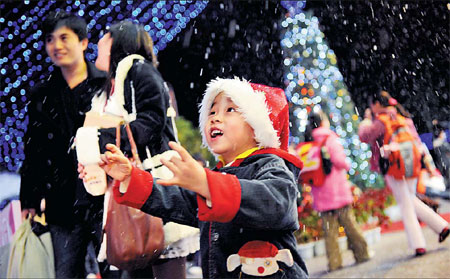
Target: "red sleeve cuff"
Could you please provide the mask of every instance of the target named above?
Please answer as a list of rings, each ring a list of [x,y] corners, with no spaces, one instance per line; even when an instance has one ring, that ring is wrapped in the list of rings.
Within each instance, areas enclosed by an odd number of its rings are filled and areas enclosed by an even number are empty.
[[[199,211],[198,212],[199,220],[203,221],[230,222],[235,216],[240,208],[241,198],[241,188],[240,183],[236,176],[219,172],[212,171],[208,169],[205,169],[207,177],[208,185],[211,196],[212,207],[211,208],[206,205],[206,200],[198,194],[197,199]]]
[[[115,181],[113,188],[113,192],[116,202],[139,209],[144,205],[150,195],[152,191],[153,183],[153,178],[151,174],[147,172],[134,167],[133,168],[131,173],[131,177],[127,191],[124,193],[119,192],[120,181]]]

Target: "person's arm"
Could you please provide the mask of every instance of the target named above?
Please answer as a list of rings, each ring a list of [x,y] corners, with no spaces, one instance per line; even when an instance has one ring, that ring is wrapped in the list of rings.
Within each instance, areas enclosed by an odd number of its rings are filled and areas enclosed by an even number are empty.
[[[41,201],[43,197],[43,189],[44,185],[43,178],[44,176],[40,170],[46,166],[45,157],[47,155],[42,153],[45,144],[49,144],[42,139],[47,138],[47,135],[42,134],[42,122],[37,109],[38,103],[39,102],[36,98],[32,98],[38,93],[33,92],[31,101],[28,105],[28,114],[29,124],[28,124],[24,139],[24,147],[25,159],[20,169],[21,182],[20,183],[20,200],[24,216],[29,213],[34,214],[39,210]]]
[[[103,166],[107,173],[114,178],[123,181],[130,179],[125,191],[120,191],[120,182],[115,183],[114,196],[117,202],[140,209],[145,212],[161,217],[165,220],[169,220],[185,224],[193,224],[197,218],[197,208],[199,221],[231,222],[243,227],[255,229],[296,229],[297,225],[296,212],[297,185],[294,176],[287,168],[282,159],[274,156],[263,158],[259,165],[253,170],[254,174],[252,179],[238,179],[235,175],[202,169],[196,161],[192,159],[199,168],[206,173],[208,191],[203,193],[205,185],[202,181],[203,175],[192,169],[188,167],[190,162],[179,170],[169,164],[163,163],[174,172],[174,178],[167,180],[154,180],[151,174],[135,168],[131,169],[131,165],[115,146],[107,145],[114,152],[106,154],[105,162],[108,162],[108,167]],[[186,158],[183,154],[180,161],[174,165],[182,165]],[[180,146],[172,142],[170,147],[180,150]],[[120,176],[113,170],[124,170]],[[114,168],[109,169],[113,161],[117,161]],[[211,203],[206,202],[209,191]],[[169,186],[178,183],[180,187]],[[192,190],[197,191],[196,196]]]
[[[254,176],[250,179],[238,179],[235,175],[212,171],[207,170],[208,185],[211,195],[211,207],[208,206],[205,201],[198,197],[199,209],[198,217],[202,221],[210,221],[226,223],[230,222],[237,226],[252,229],[275,230],[296,229],[298,225],[296,200],[298,191],[296,181],[293,175],[287,168],[281,158],[275,157],[268,158],[261,158],[261,165],[254,169]]]
[[[101,156],[102,161],[100,165],[105,171],[110,176],[116,180],[113,191],[115,200],[119,203],[136,208],[140,209],[145,212],[162,218],[166,221],[171,221],[192,226],[197,226],[197,220],[196,216],[197,212],[196,194],[180,187],[169,187],[157,184],[154,180],[151,174],[145,171],[132,167],[131,163],[115,145],[109,144],[105,147],[110,150]],[[78,169],[80,179],[84,179],[86,173],[83,165],[79,164]],[[204,171],[202,167],[193,159],[195,164],[191,167],[198,167],[197,171]],[[175,182],[179,180],[157,180],[164,182],[168,185],[172,185],[170,181]],[[182,175],[181,178],[185,177],[187,182],[188,178]],[[179,175],[174,178],[179,178]]]
[[[266,158],[266,162],[261,164],[257,169],[249,172],[256,172],[252,180],[239,179],[234,175],[205,169],[198,164],[182,146],[174,142],[168,143],[172,149],[178,152],[180,158],[173,157],[169,160],[160,160],[163,164],[171,170],[174,175],[173,179],[157,180],[156,184],[167,186],[176,185],[190,191],[197,193],[198,217],[200,221],[212,221],[225,223],[230,222],[237,223],[243,226],[258,229],[285,229],[287,225],[293,227],[296,223],[296,219],[291,219],[292,215],[285,216],[287,212],[295,213],[296,185],[293,175],[287,168],[281,158],[277,157]],[[280,223],[273,224],[275,220]]]
[[[378,120],[373,120],[373,121],[367,118],[360,123],[358,130],[358,135],[361,141],[367,143],[373,143],[380,137],[385,133],[385,128],[382,122]]]
[[[113,187],[113,191],[116,202],[139,209],[144,212],[161,218],[166,222],[170,221],[195,227],[198,226],[196,195],[195,193],[176,186],[164,186],[156,183],[156,179],[148,172],[133,167],[128,185],[127,191],[123,193],[119,190],[121,185],[118,181]]]

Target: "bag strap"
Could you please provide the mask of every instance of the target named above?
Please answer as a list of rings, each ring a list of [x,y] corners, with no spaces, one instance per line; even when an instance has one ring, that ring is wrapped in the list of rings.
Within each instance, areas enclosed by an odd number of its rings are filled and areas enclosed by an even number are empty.
[[[128,138],[131,146],[131,150],[134,161],[135,161],[136,167],[143,169],[142,167],[142,163],[140,159],[137,151],[137,147],[130,127],[128,123],[125,126]]]
[[[116,127],[116,146],[120,149],[121,140],[120,137],[120,127],[121,129],[120,125]]]
[[[137,151],[137,147],[131,130],[130,126],[127,122],[125,125],[125,127],[129,141],[131,148],[132,156],[135,164],[137,168],[143,169],[141,160],[140,159]],[[116,145],[119,149],[120,147],[120,141],[121,143],[120,136],[120,127],[119,125],[116,129]]]
[[[167,95],[168,95],[169,99],[169,106],[166,113],[166,116],[171,118],[172,129],[173,129],[175,140],[178,143],[180,143],[178,137],[178,133],[175,121],[176,116],[176,112],[173,106],[173,103],[169,92],[169,88],[167,82],[164,82],[164,90]]]
[[[175,140],[178,144],[179,142],[178,133],[175,120],[176,116],[176,112],[173,106],[172,107],[172,103],[170,100],[170,105],[167,111],[167,116],[171,118],[171,122],[174,134]]]
[[[320,147],[323,147],[325,144],[327,140],[330,135],[329,135],[325,136],[325,137],[320,143]]]

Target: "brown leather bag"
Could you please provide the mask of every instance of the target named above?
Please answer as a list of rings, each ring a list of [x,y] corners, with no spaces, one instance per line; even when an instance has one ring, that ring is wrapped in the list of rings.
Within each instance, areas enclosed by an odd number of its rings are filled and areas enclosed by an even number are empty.
[[[107,219],[104,230],[107,236],[107,246],[106,251],[108,263],[124,270],[131,270],[146,268],[150,263],[158,258],[164,248],[164,235],[162,219],[147,214],[138,209],[119,204],[114,199],[112,191],[112,187],[109,187],[110,197],[108,206]],[[140,161],[130,127],[126,125],[127,134],[130,141],[133,156],[133,160],[137,167],[141,167]],[[120,147],[120,128],[117,129],[116,145]]]

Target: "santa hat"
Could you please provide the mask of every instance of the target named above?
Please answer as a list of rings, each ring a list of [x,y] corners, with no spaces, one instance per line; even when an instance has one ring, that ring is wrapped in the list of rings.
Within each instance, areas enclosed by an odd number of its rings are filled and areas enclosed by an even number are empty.
[[[239,249],[238,254],[238,255],[242,257],[253,258],[262,258],[275,257],[278,253],[278,248],[274,245],[271,243],[265,241],[261,241],[255,240],[257,241],[252,241],[248,242]]]
[[[260,147],[269,148],[280,148],[287,151],[288,147],[289,129],[289,118],[287,101],[283,89],[271,87],[264,85],[251,83],[245,80],[236,77],[233,79],[227,79],[217,78],[208,84],[199,110],[200,113],[199,122],[204,146],[207,146],[205,131],[204,130],[212,104],[216,96],[222,92],[231,99],[241,113],[248,124],[253,128],[255,135],[255,139]]]
[[[280,269],[276,261],[280,261],[284,263],[288,266],[293,266],[294,263],[292,255],[289,249],[283,249],[279,250],[276,246],[271,243],[264,241],[256,240],[248,242],[240,248],[237,254],[230,255],[227,259],[227,269],[230,273],[232,271],[242,264],[242,272],[247,274],[260,277],[270,275],[275,273]],[[241,258],[251,258],[255,260],[249,262]],[[267,259],[271,264],[267,266],[265,264]]]

